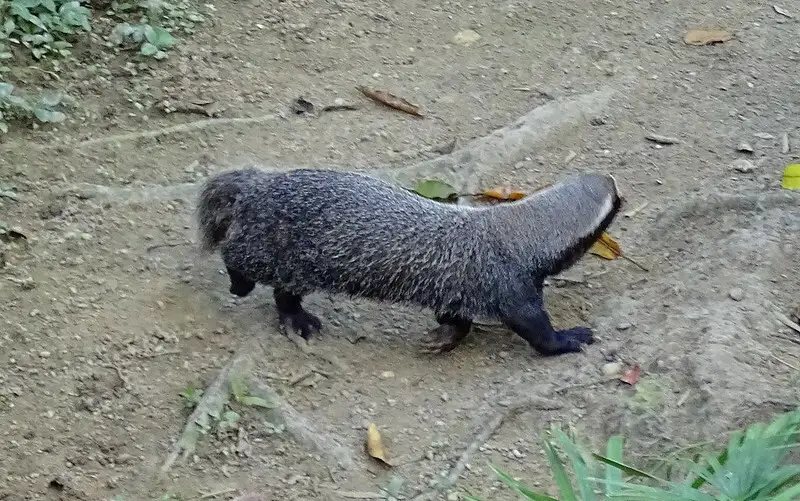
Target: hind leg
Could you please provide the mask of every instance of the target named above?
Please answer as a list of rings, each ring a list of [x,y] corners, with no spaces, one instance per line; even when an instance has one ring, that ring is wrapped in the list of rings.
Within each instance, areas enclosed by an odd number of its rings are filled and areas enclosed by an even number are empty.
[[[310,339],[314,333],[318,332],[321,328],[322,324],[319,318],[303,309],[302,304],[302,296],[291,293],[277,286],[274,289],[274,296],[279,318],[279,324],[281,329],[285,330],[287,326],[306,340]]]
[[[239,272],[227,266],[226,267],[231,284],[229,290],[231,293],[240,297],[244,297],[250,294],[254,290],[256,283],[249,279]]]
[[[440,314],[435,318],[440,325],[436,328],[430,331],[421,344],[422,353],[437,354],[448,352],[456,348],[464,340],[471,330],[472,324],[472,320],[465,319],[449,314]]]

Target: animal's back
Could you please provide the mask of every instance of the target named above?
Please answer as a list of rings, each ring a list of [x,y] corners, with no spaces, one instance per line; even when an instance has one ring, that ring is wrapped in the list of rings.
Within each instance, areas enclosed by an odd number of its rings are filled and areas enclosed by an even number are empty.
[[[238,198],[234,220],[223,248],[226,261],[237,264],[245,274],[264,283],[278,284],[298,294],[306,294],[318,289],[386,300],[428,304],[447,304],[472,295],[469,291],[478,284],[485,285],[486,277],[480,266],[486,260],[477,247],[475,219],[465,217],[464,209],[431,201],[380,180],[355,173],[302,169],[286,173],[261,176],[253,180]]]

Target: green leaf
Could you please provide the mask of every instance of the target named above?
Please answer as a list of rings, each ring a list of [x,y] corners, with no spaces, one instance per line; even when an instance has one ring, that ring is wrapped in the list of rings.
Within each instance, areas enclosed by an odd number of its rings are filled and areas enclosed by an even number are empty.
[[[45,25],[40,21],[38,17],[34,15],[26,8],[15,3],[12,3],[10,10],[11,14],[21,18],[36,26],[42,30],[46,31]]]
[[[559,501],[559,500],[546,495],[535,492],[526,487],[506,473],[491,465],[490,467],[503,483],[516,491],[523,496],[530,500],[537,501]]]
[[[13,20],[13,19],[8,18],[3,25],[3,31],[6,36],[10,35],[15,30],[16,26]]]
[[[606,485],[606,495],[610,497],[618,492],[617,485],[622,482],[622,470],[606,463],[605,475]],[[606,458],[621,464],[622,458],[622,453],[624,442],[624,438],[620,436],[612,436],[608,441],[606,449]]]
[[[158,48],[154,45],[148,42],[145,42],[142,46],[140,51],[142,55],[147,56],[153,56],[158,52]]]
[[[57,9],[54,0],[40,0],[40,4],[53,13],[57,13]]]
[[[32,110],[32,106],[29,104],[27,100],[19,96],[14,95],[10,95],[6,97],[6,101],[10,104],[18,108],[30,111]]]
[[[230,392],[234,397],[235,400],[239,401],[243,397],[247,395],[247,389],[242,378],[238,377],[232,377],[229,383]]]
[[[592,452],[592,457],[597,460],[621,470],[631,475],[660,482],[665,483],[666,481],[640,470],[627,465],[619,461],[614,460]]]
[[[1,120],[0,121],[0,132],[5,134],[6,133],[9,131],[8,126],[6,122]]]
[[[255,396],[246,395],[242,396],[238,399],[240,403],[247,406],[260,407],[268,409],[274,408],[274,405],[269,404],[265,399]]]
[[[780,494],[772,499],[772,501],[795,501],[800,498],[800,484],[798,484]]]
[[[5,82],[0,82],[0,99],[4,99],[8,97],[12,94],[14,88],[13,84],[12,84]]]
[[[168,31],[159,27],[154,27],[147,25],[144,31],[144,35],[147,41],[158,48],[162,49],[171,45],[174,43],[174,39]]]
[[[435,180],[424,180],[417,183],[413,190],[414,192],[423,197],[436,200],[450,200],[458,197],[458,192],[450,185],[441,181]]]
[[[62,97],[60,93],[55,92],[52,92],[41,95],[43,96],[40,98],[40,104],[44,107],[48,108],[56,106],[61,103]]]
[[[594,501],[595,497],[593,487],[589,479],[589,471],[582,453],[574,442],[562,431],[558,429],[553,429],[552,431],[564,451],[570,459],[581,496],[581,501]]]
[[[578,501],[575,493],[562,462],[551,443],[545,440],[545,448],[555,480],[559,488],[559,490],[564,501]]]

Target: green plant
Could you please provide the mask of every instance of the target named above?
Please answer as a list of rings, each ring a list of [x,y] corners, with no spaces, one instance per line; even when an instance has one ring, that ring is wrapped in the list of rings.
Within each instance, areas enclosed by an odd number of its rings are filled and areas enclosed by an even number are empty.
[[[0,57],[11,59],[10,53],[7,49],[8,44],[19,44],[29,49],[35,59],[39,59],[48,54],[53,53],[62,56],[70,55],[71,37],[81,31],[87,32],[91,30],[90,22],[91,14],[90,10],[82,5],[79,0],[0,0],[0,18],[4,20],[0,34],[0,50],[4,44],[7,50],[0,52]]]
[[[8,120],[15,119],[27,119],[34,118],[43,123],[57,123],[65,120],[65,114],[55,108],[61,104],[62,99],[61,95],[57,93],[42,94],[36,101],[13,93],[15,89],[12,84],[5,82],[0,82],[0,133],[6,133],[8,129]]]
[[[495,467],[491,467],[500,480],[530,501],[592,501],[606,499],[616,499],[624,501],[795,501],[800,499],[800,463],[785,464],[787,453],[800,444],[800,410],[780,415],[769,424],[758,423],[731,435],[726,450],[717,455],[704,458],[699,457],[687,462],[685,478],[680,482],[664,479],[622,463],[623,438],[614,436],[609,440],[605,456],[597,454],[587,454],[561,430],[553,429],[552,434],[556,441],[545,440],[545,448],[555,482],[559,490],[559,498],[533,491],[511,476]],[[559,446],[568,458],[578,488],[576,492],[566,470],[567,463],[557,454],[555,446]],[[637,481],[622,480],[623,472]],[[480,501],[477,497],[467,496],[470,501]]]
[[[162,28],[154,27],[149,24],[138,24],[120,23],[114,29],[112,36],[113,43],[120,45],[124,43],[131,43],[140,46],[139,51],[141,55],[158,59],[163,59],[167,57],[165,50],[174,43],[174,39],[168,31]]]

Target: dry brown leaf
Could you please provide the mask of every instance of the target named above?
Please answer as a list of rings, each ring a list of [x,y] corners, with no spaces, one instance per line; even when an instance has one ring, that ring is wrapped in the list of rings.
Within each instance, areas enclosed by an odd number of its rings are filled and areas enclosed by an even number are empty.
[[[604,232],[592,246],[589,250],[590,253],[608,260],[614,260],[622,256],[622,252],[620,244],[609,235]]]
[[[388,462],[387,457],[387,451],[382,442],[382,438],[375,424],[371,423],[368,427],[366,445],[368,454],[372,457],[380,461],[386,465],[391,466]]]
[[[506,200],[507,198],[506,194],[505,194],[503,189],[499,188],[493,188],[495,189],[490,189],[483,192],[483,196],[500,200]]]
[[[397,110],[419,117],[424,117],[419,106],[410,102],[403,98],[385,91],[370,89],[364,86],[357,86],[356,88],[367,97],[375,101]]]
[[[687,32],[684,38],[684,42],[689,45],[695,45],[699,46],[727,42],[733,38],[733,34],[725,30],[719,29],[692,29]]]
[[[639,380],[641,376],[641,367],[637,364],[625,370],[623,374],[619,379],[623,382],[632,385],[636,384]]]

